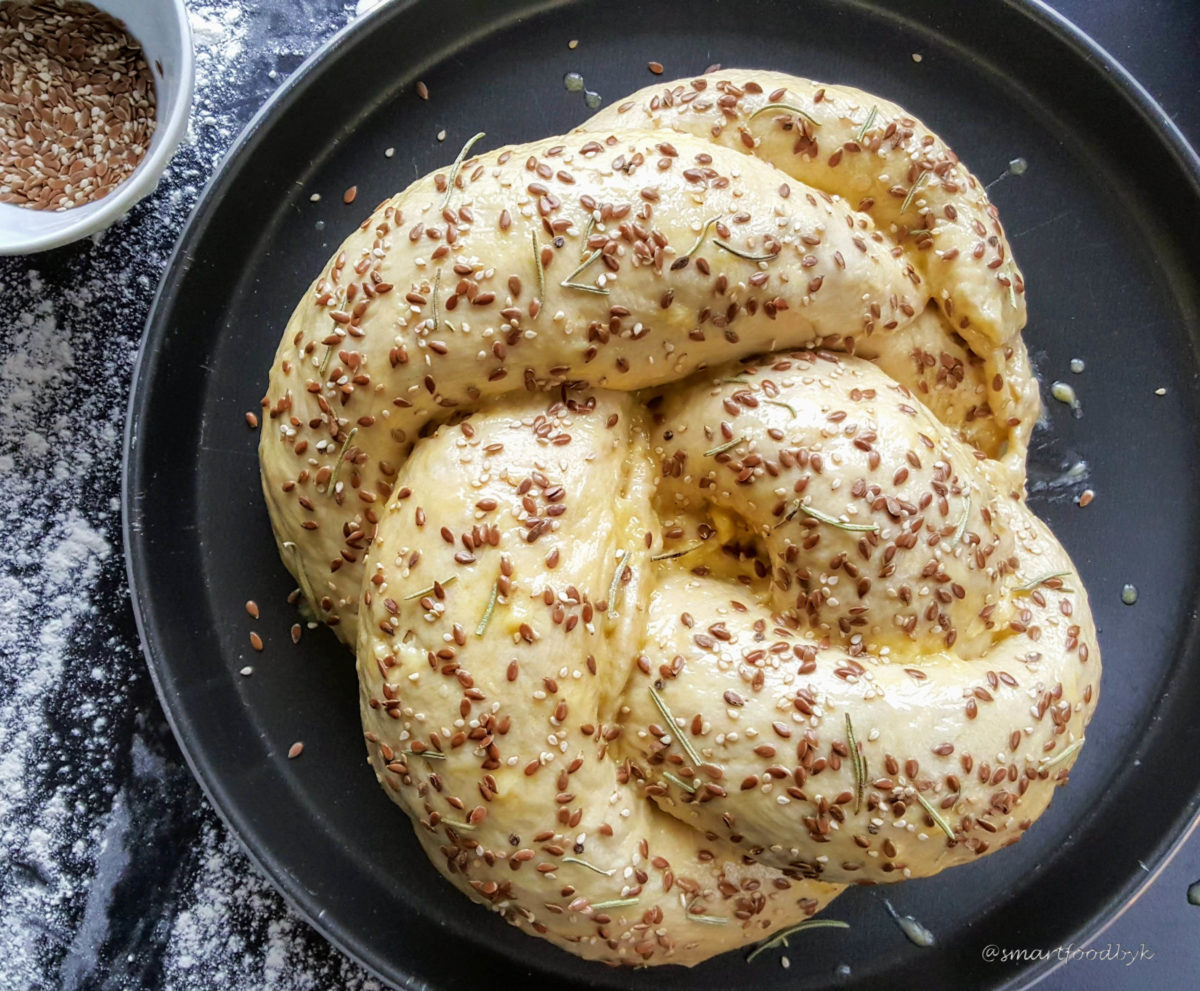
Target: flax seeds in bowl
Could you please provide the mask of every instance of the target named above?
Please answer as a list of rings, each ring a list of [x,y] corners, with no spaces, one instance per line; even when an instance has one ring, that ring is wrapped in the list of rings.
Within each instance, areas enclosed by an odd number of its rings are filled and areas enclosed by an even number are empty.
[[[62,211],[104,198],[133,173],[145,155],[156,126],[156,96],[154,79],[141,45],[116,18],[78,0],[0,0],[0,202],[33,209]]]

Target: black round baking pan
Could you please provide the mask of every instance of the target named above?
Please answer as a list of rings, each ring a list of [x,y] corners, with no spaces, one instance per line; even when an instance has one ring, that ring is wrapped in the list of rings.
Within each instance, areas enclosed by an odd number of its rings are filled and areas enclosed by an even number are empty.
[[[1200,797],[1200,721],[1193,718],[1200,692],[1195,611],[1200,550],[1198,487],[1200,180],[1196,157],[1145,93],[1107,55],[1042,5],[1026,2],[771,0],[517,2],[400,0],[353,24],[306,62],[254,120],[214,177],[183,234],[151,314],[132,393],[126,440],[124,502],[129,575],[149,666],[180,745],[217,810],[293,905],[336,944],[391,983],[416,988],[469,988],[519,980],[541,986],[668,988],[766,987],[1021,986],[1048,970],[1056,960],[988,961],[987,945],[1039,948],[1084,942],[1127,904],[1195,818]],[[939,132],[990,187],[1029,284],[1028,344],[1044,383],[1068,377],[1081,399],[1081,416],[1050,399],[1031,462],[1032,504],[1070,549],[1094,601],[1104,661],[1102,700],[1071,782],[1019,845],[928,880],[847,891],[827,912],[852,926],[794,937],[786,970],[776,950],[753,961],[731,953],[693,969],[609,970],[523,936],[451,889],[425,860],[404,817],[382,794],[365,763],[352,659],[324,629],[291,643],[290,582],[276,555],[259,489],[256,442],[243,413],[256,409],[281,329],[311,277],[371,206],[422,173],[447,163],[470,134],[488,132],[479,149],[565,131],[589,115],[583,94],[562,85],[573,70],[607,102],[650,82],[650,60],[664,63],[667,78],[697,74],[713,63],[767,67],[862,87],[899,102]],[[935,933],[934,947],[912,945],[887,915],[884,898]],[[244,600],[259,602],[264,652],[251,650]],[[1122,604],[1125,583],[1138,586],[1137,605]],[[1086,509],[1075,498],[1085,486],[1097,494]],[[306,744],[301,760],[285,756],[295,740]],[[359,198],[347,207],[341,193],[354,185]]]

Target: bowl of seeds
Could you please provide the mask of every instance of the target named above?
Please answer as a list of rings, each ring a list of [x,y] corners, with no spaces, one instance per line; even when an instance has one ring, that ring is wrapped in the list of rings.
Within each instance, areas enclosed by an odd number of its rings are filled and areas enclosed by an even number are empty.
[[[60,246],[107,228],[154,188],[186,129],[194,79],[191,37],[183,0],[0,0],[0,254],[25,254]]]

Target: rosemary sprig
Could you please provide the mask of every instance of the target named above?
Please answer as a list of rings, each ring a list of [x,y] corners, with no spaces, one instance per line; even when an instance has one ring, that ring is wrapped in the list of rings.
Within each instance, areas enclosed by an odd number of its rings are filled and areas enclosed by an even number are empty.
[[[602,255],[602,249],[595,249],[560,285],[561,287],[575,289],[596,294],[609,295],[609,289],[590,284],[574,282],[575,277],[579,275]]]
[[[1070,571],[1060,571],[1046,574],[1021,585],[1015,586],[1012,591],[1015,593],[1025,593],[1030,592],[1050,579],[1066,577],[1070,575]]]
[[[564,856],[560,859],[562,863],[569,863],[578,865],[590,870],[598,874],[609,877],[613,876],[614,871],[612,869],[606,870],[598,867],[580,858],[572,856]]]
[[[626,907],[634,905],[639,902],[639,898],[634,897],[632,898],[622,898],[599,902],[590,905],[590,908],[594,911]]]
[[[968,492],[965,499],[962,514],[948,545],[949,550],[956,547],[964,535],[969,518],[972,502],[970,493]]]
[[[875,524],[859,524],[843,522],[834,517],[812,507],[801,503],[798,507],[799,511],[819,521],[847,531],[860,532],[876,532],[880,528]]]
[[[878,112],[878,105],[873,105],[867,117],[857,134],[856,140],[861,143],[875,122]]]
[[[913,183],[909,190],[901,207],[900,213],[906,212],[911,204],[920,188],[925,184],[929,175],[929,170],[923,170]]]
[[[499,578],[497,578],[493,585],[487,606],[476,628],[475,634],[478,638],[483,636],[490,621],[496,604],[499,588]]]
[[[727,242],[720,239],[714,239],[712,244],[736,256],[746,260],[755,261],[771,261],[778,257],[778,253],[772,254],[762,254],[758,255],[747,252],[735,247]]]
[[[789,411],[789,412],[794,419],[797,415],[797,414],[794,408],[788,403],[776,400],[762,400],[768,404],[784,408]]]
[[[951,841],[955,841],[955,835],[953,830],[939,812],[919,791],[914,791],[915,797],[919,803],[934,822],[938,828],[942,830]]]
[[[607,615],[610,620],[618,614],[615,608],[616,597],[621,588],[621,579],[629,553],[626,549],[621,549],[617,555],[617,563],[615,572],[609,587],[607,601],[608,606]]]
[[[485,136],[485,132],[478,132],[465,143],[452,165],[448,181],[446,194],[442,204],[443,210],[448,205],[453,194],[458,174],[464,161],[473,145]]]
[[[540,249],[537,240],[536,231],[530,230],[530,236],[538,282],[538,299],[540,303],[544,305],[545,297],[545,277],[544,268],[542,264]]]
[[[782,103],[768,103],[751,114],[747,119],[752,120],[761,114],[773,111],[786,111],[797,115],[803,117],[815,126],[820,126],[820,122],[813,117],[806,111],[793,105]]]
[[[689,912],[686,917],[691,921],[711,925],[728,925],[729,919],[725,917],[713,916],[709,915]]]
[[[1083,745],[1086,740],[1082,738],[1067,747],[1058,754],[1052,757],[1043,758],[1039,763],[1039,770],[1045,770],[1062,762],[1079,750]]]
[[[435,585],[432,584],[427,587],[405,596],[404,599],[409,600],[416,599],[431,594],[435,591]],[[452,575],[437,583],[444,587],[457,580],[458,575]]]
[[[673,559],[684,556],[700,548],[704,545],[705,541],[700,541],[683,548],[664,552],[651,556],[651,561],[657,561]]]
[[[343,443],[325,491],[329,494],[335,493],[339,474],[346,454],[355,436],[358,431],[358,427],[354,427],[347,436],[346,441]]]
[[[705,457],[713,457],[731,449],[744,441],[745,437],[737,437],[713,448],[705,452]]]
[[[866,785],[866,764],[865,757],[860,753],[857,743],[849,713],[845,713],[845,721],[847,736],[847,743],[850,753],[855,780],[855,806],[854,810],[856,814],[860,811]]]
[[[850,925],[844,921],[832,919],[817,918],[804,920],[796,925],[784,929],[756,945],[746,957],[746,961],[750,962],[763,951],[782,945],[786,946],[788,938],[805,930],[823,928],[830,928],[849,929]]]
[[[669,726],[669,730],[673,738],[677,740],[689,759],[696,768],[703,763],[687,736],[680,730],[670,709],[652,684],[649,688],[652,699]]]
[[[671,772],[662,772],[663,777],[682,789],[690,793],[695,793],[696,786],[684,780]]]

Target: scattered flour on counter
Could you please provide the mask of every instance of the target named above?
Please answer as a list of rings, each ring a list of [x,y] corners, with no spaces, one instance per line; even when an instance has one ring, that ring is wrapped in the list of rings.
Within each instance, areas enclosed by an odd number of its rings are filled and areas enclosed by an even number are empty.
[[[317,960],[311,950],[313,935],[307,925],[280,908],[280,898],[268,882],[248,866],[243,854],[223,828],[214,825],[206,826],[200,839],[201,858],[194,883],[195,903],[177,915],[169,937],[174,962],[164,983],[164,991],[184,991],[198,984],[225,989],[269,988],[290,991],[323,991],[328,988],[350,991],[381,991],[385,986],[339,954],[329,953]]]
[[[71,248],[28,258],[0,258],[0,465],[6,497],[0,501],[0,989],[143,988],[306,991],[330,988],[372,991],[382,986],[313,932],[257,872],[208,806],[169,739],[137,644],[122,561],[119,506],[122,434],[132,368],[154,289],[198,192],[250,116],[310,51],[356,14],[355,4],[337,0],[188,0],[197,67],[197,84],[188,136],[156,192],[116,225]]]

